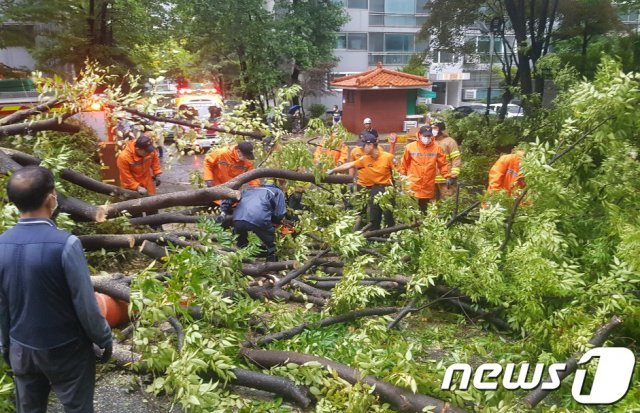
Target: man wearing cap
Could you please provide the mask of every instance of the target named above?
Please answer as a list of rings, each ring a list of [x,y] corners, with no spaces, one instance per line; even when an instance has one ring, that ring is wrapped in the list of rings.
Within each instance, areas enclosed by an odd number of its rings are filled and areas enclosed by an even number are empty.
[[[361,134],[366,133],[373,135],[377,140],[379,136],[379,135],[377,130],[372,127],[372,122],[371,118],[365,118],[363,122],[365,128],[361,133]]]
[[[445,178],[447,187],[455,184],[455,178],[452,178],[443,149],[435,143],[430,126],[425,125],[420,128],[418,134],[418,140],[407,145],[405,148],[399,168],[399,172],[403,175],[407,176],[409,183],[409,188],[414,194],[418,202],[421,211],[425,211],[429,202],[435,198],[436,194],[436,172],[439,171]]]
[[[158,155],[151,138],[148,135],[144,134],[134,141],[128,141],[123,151],[118,155],[117,162],[117,166],[119,170],[121,187],[136,191],[142,195],[155,194],[157,186],[161,185],[158,177],[162,172]]]
[[[356,160],[342,165],[327,172],[330,175],[337,172],[345,171],[351,168],[355,168],[358,172],[358,176],[357,180],[358,186],[368,189],[370,193],[369,202],[369,214],[371,230],[375,230],[380,229],[381,222],[384,214],[385,225],[390,226],[396,225],[395,224],[392,212],[387,210],[383,212],[381,207],[375,201],[375,195],[385,192],[386,188],[392,185],[392,172],[394,168],[393,155],[383,151],[378,147],[377,138],[373,135],[364,132],[361,137],[363,156]]]
[[[223,184],[243,173],[253,169],[253,162],[254,156],[252,142],[244,141],[236,145],[217,149],[209,153],[205,159],[203,176],[207,187],[215,186]],[[253,180],[248,183],[252,186],[260,186],[259,180]]]
[[[232,218],[234,231],[237,235],[237,245],[242,248],[248,246],[248,233],[253,231],[263,243],[266,249],[266,261],[271,262],[277,261],[275,239],[275,224],[281,223],[286,213],[286,205],[284,193],[273,183],[265,181],[261,186],[242,189],[240,199],[234,208]],[[231,213],[230,202],[226,200],[222,203],[223,213]]]

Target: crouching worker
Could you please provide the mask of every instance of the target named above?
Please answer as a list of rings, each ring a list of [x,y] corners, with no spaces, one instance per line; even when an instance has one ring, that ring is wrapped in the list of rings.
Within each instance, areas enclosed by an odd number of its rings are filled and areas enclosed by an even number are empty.
[[[121,187],[135,191],[142,195],[156,194],[156,187],[160,185],[160,179],[158,178],[162,173],[159,157],[157,152],[150,137],[146,135],[142,135],[137,140],[128,142],[125,148],[119,155],[117,159],[117,166],[119,171]]]
[[[262,242],[266,250],[266,261],[271,262],[277,261],[275,241],[275,225],[282,221],[286,213],[286,205],[284,193],[275,184],[265,183],[258,187],[250,187],[241,191],[241,197],[234,209],[232,219],[234,231],[237,235],[237,245],[242,248],[248,246],[248,233],[253,232]],[[231,213],[230,208],[226,202],[224,214]]]

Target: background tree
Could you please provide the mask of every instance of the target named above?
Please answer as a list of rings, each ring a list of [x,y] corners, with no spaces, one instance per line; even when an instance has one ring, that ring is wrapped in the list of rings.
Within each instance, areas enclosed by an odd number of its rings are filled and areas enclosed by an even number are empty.
[[[81,1],[55,0],[31,0],[17,1],[12,0],[0,3],[0,14],[2,21],[15,23],[24,30],[34,30],[29,37],[13,36],[4,40],[3,46],[26,46],[34,55],[39,69],[50,72],[54,72],[68,64],[77,72],[88,58],[105,66],[112,65],[117,71],[136,70],[139,66],[144,68],[146,62],[151,60],[146,47],[151,44],[161,44],[166,39],[169,28],[169,8],[160,6],[152,0],[89,0]]]
[[[617,9],[610,0],[565,0],[559,4],[558,11],[560,23],[553,36],[554,42],[560,49],[565,59],[575,67],[581,74],[592,77],[599,58],[593,59],[588,54],[588,49],[592,42],[606,35],[626,30],[619,18]]]
[[[516,90],[525,97],[537,93],[541,95],[543,91],[543,83],[540,74],[536,72],[536,62],[548,52],[552,32],[556,19],[558,0],[543,0],[539,1],[523,0],[494,0],[490,1],[470,0],[435,0],[425,5],[430,14],[420,33],[423,38],[430,37],[436,43],[438,48],[464,55],[474,51],[472,45],[464,42],[464,33],[471,28],[477,28],[477,22],[488,22],[495,17],[502,17],[505,21],[505,32],[499,36],[505,48],[504,54],[500,58],[506,86],[503,103],[508,103]],[[515,36],[515,42],[509,38]]]
[[[292,83],[299,83],[301,72],[320,66],[325,62],[336,60],[333,54],[336,42],[336,34],[343,24],[347,22],[348,18],[341,3],[323,0],[278,0],[274,8],[280,34],[285,37],[283,45],[285,47],[284,54],[290,61],[292,66],[290,78]],[[295,97],[293,104],[300,104],[299,97]]]

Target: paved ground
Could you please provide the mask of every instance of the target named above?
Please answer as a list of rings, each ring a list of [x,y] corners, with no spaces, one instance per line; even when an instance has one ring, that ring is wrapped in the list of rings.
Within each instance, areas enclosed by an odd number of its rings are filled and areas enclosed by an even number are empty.
[[[162,165],[163,169],[163,173],[161,177],[162,183],[157,189],[158,193],[167,193],[195,188],[191,184],[191,175],[195,172],[201,174],[203,169],[204,155],[185,155],[179,156],[173,148],[169,148],[165,153],[165,157]]]

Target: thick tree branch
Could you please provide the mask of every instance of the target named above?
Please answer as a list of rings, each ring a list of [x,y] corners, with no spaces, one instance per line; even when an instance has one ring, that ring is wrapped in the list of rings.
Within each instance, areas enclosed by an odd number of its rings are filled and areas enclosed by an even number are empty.
[[[422,412],[428,406],[434,406],[434,412],[441,413],[459,413],[465,411],[438,399],[426,395],[416,394],[400,388],[371,376],[366,376],[361,372],[349,366],[324,358],[293,352],[260,350],[243,348],[240,352],[248,361],[262,368],[267,368],[288,363],[292,363],[301,365],[310,362],[317,362],[326,367],[331,367],[344,380],[352,384],[362,382],[372,387],[375,394],[379,395],[382,400],[391,404],[394,409],[403,412]]]
[[[235,377],[226,382],[225,385],[235,385],[264,391],[278,395],[302,408],[308,408],[313,402],[312,397],[308,389],[305,387],[297,385],[290,380],[282,377],[273,376],[240,368],[234,368],[231,371]],[[147,373],[150,371],[140,354],[132,351],[131,348],[118,344],[114,344],[112,360],[116,366],[126,369],[132,369],[138,372]],[[204,379],[217,381],[221,379],[216,374],[211,371],[206,371],[198,374]]]
[[[205,129],[234,135],[243,136],[259,140],[263,139],[266,136],[259,132],[251,132],[231,130],[223,128],[215,127],[209,125],[205,122],[189,122],[184,120],[160,117],[145,113],[132,108],[124,107],[119,109],[139,117],[145,118],[153,121],[174,124],[197,129]]]
[[[354,311],[336,316],[330,317],[311,323],[305,323],[281,332],[271,334],[260,337],[254,340],[248,341],[241,344],[245,347],[263,346],[277,340],[281,340],[288,339],[308,329],[323,327],[335,324],[353,321],[359,318],[373,316],[379,316],[391,314],[399,309],[395,307],[385,307],[381,308],[373,308]]]
[[[80,127],[64,123],[64,121],[72,115],[68,113],[66,113],[58,117],[32,122],[26,122],[1,126],[0,127],[0,137],[4,137],[18,135],[25,135],[40,131],[51,130],[61,131],[71,133],[76,133],[80,131]]]
[[[47,112],[51,109],[63,103],[65,101],[58,98],[51,98],[46,101],[42,103],[31,108],[20,110],[0,119],[0,126],[15,124],[22,121],[26,119],[30,116],[35,114]]]
[[[598,347],[602,346],[608,337],[615,328],[622,323],[622,319],[617,316],[613,316],[608,323],[598,328],[598,329],[592,337],[588,344],[594,347]],[[532,408],[536,407],[540,402],[550,394],[552,390],[545,390],[541,389],[542,384],[546,381],[542,381],[537,388],[531,391],[523,400],[523,402],[527,407]],[[566,362],[566,369],[558,373],[559,380],[561,381],[568,376],[577,370],[578,365],[576,357],[571,357]]]

